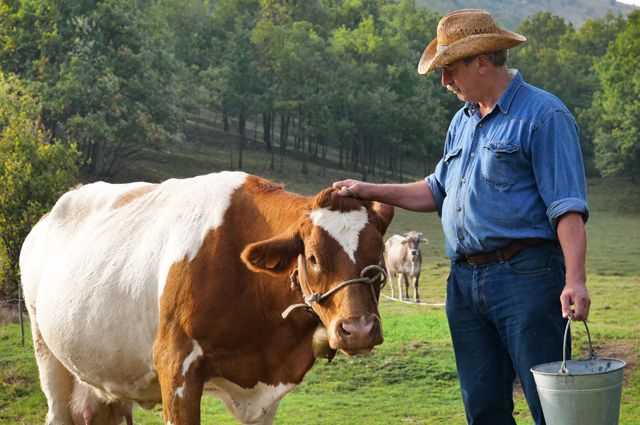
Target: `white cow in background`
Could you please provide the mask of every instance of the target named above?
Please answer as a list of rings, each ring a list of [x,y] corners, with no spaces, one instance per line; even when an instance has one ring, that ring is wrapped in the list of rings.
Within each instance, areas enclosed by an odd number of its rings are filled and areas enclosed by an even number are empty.
[[[394,287],[397,281],[397,299],[409,299],[409,282],[411,281],[413,288],[414,294],[413,298],[416,303],[420,301],[418,289],[422,258],[420,247],[420,243],[428,243],[428,241],[421,232],[411,231],[401,235],[395,234],[388,239],[385,243],[385,264],[389,277],[392,297],[396,298]]]

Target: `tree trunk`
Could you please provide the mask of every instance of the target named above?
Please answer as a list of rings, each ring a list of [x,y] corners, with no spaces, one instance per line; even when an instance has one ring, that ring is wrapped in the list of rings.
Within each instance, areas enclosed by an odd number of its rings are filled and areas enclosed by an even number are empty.
[[[297,128],[295,142],[295,149],[298,150],[302,151],[304,150],[304,146],[303,123],[303,116],[301,111],[299,107],[297,119]]]
[[[265,112],[262,114],[263,134],[263,138],[267,151],[272,152],[272,132],[271,128],[272,120],[272,112]]]
[[[280,117],[280,147],[281,153],[284,153],[286,150],[288,142],[288,135],[290,120],[290,115],[286,113],[282,113]]]
[[[242,109],[238,117],[238,132],[240,136],[238,139],[238,169],[242,171],[243,165],[243,153],[246,143],[246,120],[245,111]]]
[[[256,114],[254,122],[254,134],[253,141],[256,141],[257,143],[258,138],[257,134],[258,130],[258,123],[260,116],[260,114]]]
[[[225,132],[229,132],[229,128],[230,126],[229,122],[228,115],[224,110],[222,114],[223,116],[223,129]]]

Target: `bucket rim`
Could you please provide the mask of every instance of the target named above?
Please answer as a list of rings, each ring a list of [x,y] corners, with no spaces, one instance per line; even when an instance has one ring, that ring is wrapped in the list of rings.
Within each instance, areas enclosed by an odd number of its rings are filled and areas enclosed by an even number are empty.
[[[534,366],[529,371],[535,375],[554,376],[591,376],[604,375],[609,374],[623,369],[628,364],[623,360],[614,358],[604,357],[595,357],[597,358],[570,360],[576,362],[601,361],[599,360],[612,361],[619,363],[618,367],[606,371],[590,373],[586,374],[575,374],[568,372],[564,373],[559,370],[558,372],[548,372],[537,370],[535,369],[550,365],[557,364],[559,365],[563,362],[561,361],[548,362]]]

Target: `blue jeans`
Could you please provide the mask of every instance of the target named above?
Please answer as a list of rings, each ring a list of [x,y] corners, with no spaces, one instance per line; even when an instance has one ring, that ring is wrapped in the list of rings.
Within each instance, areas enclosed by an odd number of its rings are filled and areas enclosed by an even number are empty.
[[[513,385],[516,375],[520,381],[535,423],[541,425],[545,424],[534,380],[530,368],[538,364],[561,360],[563,335],[566,320],[562,318],[559,298],[565,282],[563,257],[559,247],[551,243],[525,249],[510,260],[475,266],[462,262],[453,262],[448,282],[446,308],[467,420],[470,425],[516,425],[513,415]]]

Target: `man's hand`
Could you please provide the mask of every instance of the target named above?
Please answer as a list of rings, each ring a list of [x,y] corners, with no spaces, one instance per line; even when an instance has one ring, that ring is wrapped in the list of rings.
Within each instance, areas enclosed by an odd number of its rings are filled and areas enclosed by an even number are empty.
[[[588,317],[591,301],[586,285],[585,281],[570,281],[568,277],[567,277],[565,286],[561,294],[560,299],[562,307],[562,314],[564,318],[571,316],[573,320],[577,320],[579,321],[586,320]]]
[[[339,189],[337,195],[350,197],[361,199],[367,199],[364,195],[365,187],[368,184],[354,179],[348,179],[340,181],[333,183],[332,188]]]

